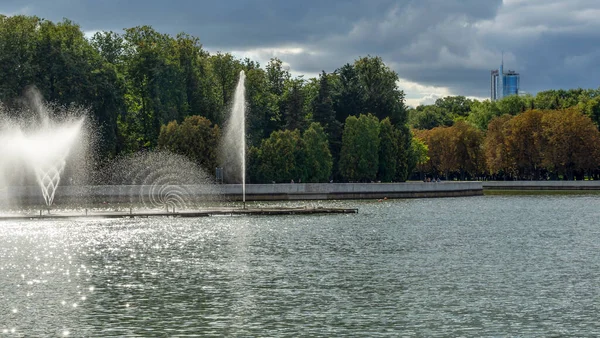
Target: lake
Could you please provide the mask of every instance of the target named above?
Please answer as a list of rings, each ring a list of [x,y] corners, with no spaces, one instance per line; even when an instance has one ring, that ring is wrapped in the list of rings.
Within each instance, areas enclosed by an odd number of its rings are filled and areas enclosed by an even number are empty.
[[[0,332],[8,336],[290,336],[432,336],[600,336],[600,292],[600,195],[487,196],[459,198],[372,201],[304,202],[308,205],[359,208],[359,215],[215,217],[192,219],[165,218],[93,220],[38,220],[23,222],[0,222]],[[279,205],[303,205],[304,201]]]

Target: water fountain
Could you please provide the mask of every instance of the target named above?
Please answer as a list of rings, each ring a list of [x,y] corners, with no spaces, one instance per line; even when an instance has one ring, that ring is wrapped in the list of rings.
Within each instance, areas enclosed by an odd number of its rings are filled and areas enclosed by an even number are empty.
[[[35,177],[35,181],[39,188],[45,204],[48,210],[52,205],[69,157],[73,156],[74,148],[79,156],[85,152],[85,142],[81,142],[84,132],[85,110],[73,107],[52,107],[42,102],[39,92],[32,90],[28,92],[26,103],[28,108],[20,108],[15,112],[3,106],[0,107],[0,157],[2,161],[0,165],[0,185],[4,193],[10,198],[15,187],[28,182],[29,176]]]
[[[241,70],[235,93],[230,116],[227,122],[220,152],[221,162],[225,164],[230,180],[241,184],[243,208],[239,209],[213,203],[228,197],[239,198],[239,185],[219,185],[197,165],[185,157],[162,150],[123,155],[99,168],[91,168],[87,150],[91,139],[85,118],[86,110],[79,108],[66,108],[44,104],[38,92],[30,92],[27,109],[10,110],[0,105],[0,205],[5,201],[18,207],[44,204],[49,214],[57,196],[61,196],[59,205],[67,209],[49,216],[43,216],[41,210],[39,217],[126,217],[165,216],[196,217],[214,215],[253,214],[268,215],[355,212],[354,209],[274,208],[246,208],[246,196],[245,75]],[[0,215],[0,219],[28,219],[38,214],[20,209],[16,215]],[[68,173],[69,184],[63,187],[64,177]],[[33,184],[37,185],[38,192],[29,189]],[[122,211],[124,206],[129,209],[128,214]],[[84,207],[85,212],[75,210]],[[20,198],[24,204],[18,204]]]
[[[113,202],[125,203],[131,206],[138,206],[144,210],[160,209],[173,212],[198,208],[208,202],[214,202],[219,200],[220,194],[218,187],[210,176],[206,174],[202,168],[185,157],[165,150],[154,150],[120,156],[107,166],[97,179],[98,186],[106,186],[110,187],[108,194]]]
[[[242,69],[239,74],[239,77],[235,92],[230,116],[226,124],[224,136],[221,149],[222,162],[227,166],[228,172],[232,173],[234,180],[242,183],[242,200],[245,209],[246,199],[246,124],[245,118],[246,112],[245,89],[245,73]]]

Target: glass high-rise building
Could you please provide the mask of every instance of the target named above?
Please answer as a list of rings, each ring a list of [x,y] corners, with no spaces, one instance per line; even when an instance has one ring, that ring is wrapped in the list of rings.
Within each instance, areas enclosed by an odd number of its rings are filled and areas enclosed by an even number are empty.
[[[490,87],[491,95],[491,100],[494,101],[510,95],[518,95],[520,87],[520,76],[517,72],[510,70],[504,73],[503,64],[501,64],[500,68],[496,70],[492,70],[490,79],[491,81],[491,89]]]

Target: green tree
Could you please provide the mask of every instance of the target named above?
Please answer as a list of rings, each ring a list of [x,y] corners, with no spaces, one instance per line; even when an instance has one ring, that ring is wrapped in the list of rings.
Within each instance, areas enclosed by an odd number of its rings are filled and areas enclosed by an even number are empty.
[[[46,100],[66,105],[74,103],[87,106],[95,99],[93,82],[91,76],[92,72],[100,67],[101,58],[85,37],[79,26],[66,19],[58,23],[43,20],[36,26],[37,37],[34,42],[35,50],[33,58],[35,65],[35,75],[31,82],[39,89]]]
[[[220,130],[218,126],[213,124],[206,118],[199,116],[189,116],[180,124],[173,120],[166,125],[162,125],[158,140],[158,147],[166,149],[178,154],[184,155],[197,163],[208,172],[212,172],[217,165],[217,150],[218,140],[220,136]]]
[[[380,122],[380,132],[379,136],[380,140],[379,155],[379,162],[378,179],[384,182],[390,182],[396,179],[396,175],[398,156],[398,132],[392,124],[389,118],[386,118]]]
[[[420,139],[413,136],[411,144],[411,151],[414,155],[415,163],[415,168],[417,168],[420,174],[422,180],[423,178],[423,173],[425,170],[425,165],[430,159],[428,155],[429,150],[427,145]]]
[[[174,51],[173,58],[179,70],[184,86],[183,93],[185,100],[182,105],[183,111],[178,114],[184,117],[191,114],[203,116],[209,118],[216,118],[214,112],[217,107],[215,95],[211,95],[211,91],[208,85],[213,78],[205,70],[208,57],[208,53],[203,50],[198,38],[189,35],[184,33],[179,33],[172,42]]]
[[[17,16],[8,17],[0,15],[0,99],[4,102],[12,100],[21,95],[22,91],[28,86],[34,83],[34,79],[37,75],[39,67],[36,57],[37,41],[39,38],[39,30],[36,28],[44,21],[37,17]]]
[[[285,88],[285,84],[291,77],[290,72],[283,68],[283,63],[280,59],[276,58],[272,58],[266,65],[267,78],[269,90],[272,93],[278,96],[282,96],[284,92]]]
[[[292,180],[296,181],[306,179],[305,173],[304,161],[305,157],[303,141],[298,130],[274,131],[269,138],[262,141],[259,152],[258,163],[258,176],[262,182],[269,182],[288,183]]]
[[[312,102],[313,121],[319,123],[323,126],[327,127],[332,125],[336,125],[335,112],[333,108],[333,101],[331,97],[329,81],[327,74],[323,70],[319,79],[318,94]]]
[[[128,116],[125,122],[129,124],[129,129],[137,130],[137,140],[138,148],[155,147],[161,125],[172,120],[182,120],[187,108],[187,102],[184,76],[173,49],[174,41],[170,36],[158,33],[148,25],[126,29],[124,36],[126,44],[125,62],[127,63],[125,75],[127,79],[127,91],[130,96],[126,100]]]
[[[300,78],[298,79],[291,79],[286,82],[286,90],[284,96],[285,108],[284,113],[285,129],[292,130],[298,129],[300,130],[304,130],[306,123],[305,100],[303,89],[304,80]]]
[[[263,139],[268,137],[273,131],[277,130],[280,124],[281,118],[279,110],[279,98],[274,94],[269,91],[269,87],[265,71],[259,68],[251,69],[246,72],[246,98],[248,103],[247,110],[247,136],[250,144],[258,147]]]
[[[447,96],[436,100],[434,106],[442,110],[447,115],[452,119],[459,117],[466,117],[469,115],[473,101],[463,96]]]
[[[119,140],[119,126],[118,119],[121,115],[126,113],[126,107],[124,97],[126,90],[125,78],[123,77],[125,48],[124,41],[121,35],[113,32],[97,32],[90,41],[91,46],[97,51],[98,55],[89,63],[95,65],[95,69],[91,73],[91,86],[93,97],[90,99],[93,113],[97,117],[96,121],[101,130],[100,145],[101,153],[111,157],[127,149]]]
[[[122,65],[125,51],[124,39],[120,34],[110,31],[103,31],[101,32],[96,32],[90,41],[91,45],[95,48],[104,60],[109,63],[115,65]]]
[[[541,110],[545,110],[558,109],[560,106],[559,97],[557,91],[553,90],[549,90],[543,91],[537,93],[534,100],[535,108]]]
[[[277,101],[278,111],[276,118],[270,121],[271,129],[274,130],[285,128],[285,114],[288,102],[284,98],[286,91],[289,87],[289,84],[291,79],[291,75],[288,70],[284,68],[283,63],[279,58],[272,58],[266,65],[266,71],[268,90]]]
[[[526,110],[526,105],[524,100],[521,96],[515,95],[512,95],[505,97],[500,100],[496,101],[496,105],[499,111],[499,114],[502,115],[506,114],[514,116],[520,114]]]
[[[414,170],[416,163],[415,154],[411,150],[412,134],[406,123],[407,122],[396,124],[396,132],[398,148],[397,157],[396,181],[401,182],[405,182],[408,178],[410,173]]]
[[[100,141],[97,149],[99,156],[114,156],[117,151],[117,115],[124,110],[123,98],[124,90],[123,82],[116,67],[105,59],[84,36],[79,26],[68,20],[56,23],[35,17],[17,16],[12,17],[0,16],[0,86],[0,100],[6,103],[18,102],[24,90],[32,85],[39,90],[45,99],[58,104],[82,106],[90,110],[89,119],[97,128]]]
[[[333,108],[336,113],[337,120],[341,123],[345,122],[348,116],[357,116],[363,112],[363,97],[357,72],[354,66],[350,64],[346,64],[335,71],[333,79],[333,92],[332,96],[333,102]]]
[[[476,126],[481,130],[487,130],[488,125],[493,118],[498,116],[501,114],[496,104],[496,102],[487,100],[481,102],[477,101],[473,102],[471,106],[471,111],[468,117],[467,116],[467,121]]]
[[[118,141],[119,128],[118,127],[118,116],[124,113],[126,108],[124,99],[125,89],[125,83],[123,78],[119,74],[117,68],[113,64],[97,60],[95,69],[90,73],[91,91],[88,102],[100,132],[99,155],[103,157],[113,157],[123,150],[123,146]]]
[[[271,181],[263,179],[261,171],[261,165],[260,161],[262,156],[261,157],[261,152],[260,147],[250,146],[246,155],[247,171],[246,176],[247,174],[247,183],[270,183]]]
[[[346,120],[342,140],[342,147],[340,159],[340,172],[342,177],[348,181],[357,181],[366,182],[375,180],[379,167],[379,120],[374,116],[370,114],[366,115],[361,114],[359,118],[350,115]]]
[[[356,60],[354,66],[356,70],[362,94],[364,104],[362,113],[371,113],[379,119],[390,117],[393,124],[402,124],[407,122],[407,109],[404,103],[404,92],[397,87],[398,75],[392,70],[384,64],[383,60],[379,57],[374,57],[368,56]]]
[[[319,79],[318,93],[312,102],[313,121],[320,123],[324,128],[327,134],[332,156],[334,163],[334,170],[337,170],[341,148],[342,129],[342,125],[336,118],[336,114],[333,107],[333,102],[332,95],[330,91],[330,77],[323,71]]]
[[[220,124],[225,120],[223,114],[230,104],[234,94],[237,83],[239,78],[239,74],[242,69],[240,61],[235,59],[230,53],[223,54],[219,52],[218,53],[210,57],[210,61],[215,82],[214,86],[219,89],[217,91],[220,99],[219,104],[219,108],[220,112],[216,113],[215,119],[215,123]]]
[[[415,109],[409,110],[410,118],[412,127],[419,129],[432,129],[439,126],[451,126],[453,123],[452,117],[446,113],[446,110],[434,105],[427,105],[425,106],[419,106]]]
[[[305,160],[306,182],[328,182],[332,172],[332,156],[329,147],[327,136],[322,126],[318,122],[313,122],[303,135],[303,142],[305,149]]]
[[[600,96],[594,97],[582,97],[580,101],[577,106],[581,112],[590,118],[599,129],[600,127]]]
[[[535,109],[536,109],[535,104],[535,97],[530,94],[522,94],[524,95],[520,95],[520,97],[524,105],[524,111]]]

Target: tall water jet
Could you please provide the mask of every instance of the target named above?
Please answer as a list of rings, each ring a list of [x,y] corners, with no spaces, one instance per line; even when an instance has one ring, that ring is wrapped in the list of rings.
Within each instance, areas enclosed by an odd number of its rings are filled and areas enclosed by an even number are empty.
[[[239,78],[235,92],[230,116],[226,124],[225,129],[224,137],[222,141],[221,155],[223,158],[222,162],[226,166],[225,171],[232,174],[234,180],[242,183],[242,200],[245,209],[245,199],[246,163],[246,125],[245,118],[246,112],[245,89],[245,74],[243,70],[239,74]]]

